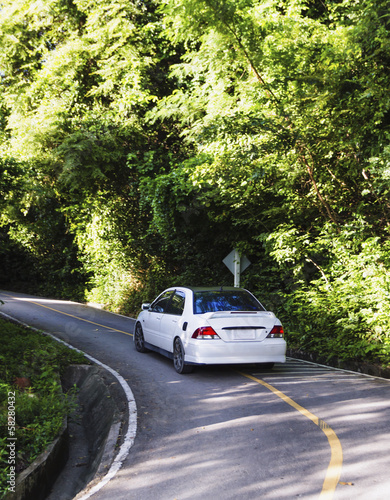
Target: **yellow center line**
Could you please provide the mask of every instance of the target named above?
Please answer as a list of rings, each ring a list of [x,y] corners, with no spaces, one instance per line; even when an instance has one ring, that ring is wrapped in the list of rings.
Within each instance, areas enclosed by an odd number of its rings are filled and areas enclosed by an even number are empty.
[[[28,302],[64,315],[71,317],[75,319],[89,323],[106,329],[108,330],[126,334],[126,335],[133,336],[133,334],[128,332],[106,326],[86,319],[67,313],[39,303],[34,301],[30,300],[27,299],[27,303]],[[21,300],[16,297],[9,295],[11,297],[17,300]]]
[[[343,454],[341,444],[336,434],[331,428],[330,426],[280,391],[271,385],[262,380],[248,374],[238,372],[242,375],[262,385],[271,391],[285,402],[294,408],[320,428],[327,438],[331,449],[331,456],[320,496],[320,500],[332,500],[336,488],[340,478],[343,460]]]

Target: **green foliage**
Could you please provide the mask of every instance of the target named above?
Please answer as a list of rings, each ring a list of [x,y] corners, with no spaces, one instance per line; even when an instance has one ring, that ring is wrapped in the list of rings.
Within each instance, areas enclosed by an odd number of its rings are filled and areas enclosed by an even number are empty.
[[[231,284],[231,277],[221,261],[233,246],[249,256],[252,265],[243,276],[243,284],[254,291],[268,307],[276,309],[289,327],[292,346],[314,349],[327,357],[372,357],[388,363],[386,308],[378,305],[384,300],[388,273],[390,121],[389,75],[390,19],[385,0],[319,2],[312,0],[163,0],[137,1],[53,0],[44,3],[31,0],[4,1],[0,13],[0,76],[1,256],[7,276],[6,286],[16,286],[11,274],[17,270],[20,288],[36,282],[41,292],[102,302],[112,309],[135,313],[140,305],[170,284]],[[369,263],[370,252],[378,256],[376,270]],[[49,278],[44,286],[43,268]]]
[[[83,355],[48,337],[4,320],[0,320],[0,457],[1,472],[0,481],[1,491],[5,492],[7,487],[8,457],[8,402],[10,393],[14,398],[12,403],[16,413],[15,417],[16,471],[18,473],[29,465],[53,440],[61,428],[64,417],[72,404],[72,398],[67,399],[62,393],[59,376],[69,364],[82,363],[89,363]],[[24,388],[17,384],[18,379],[28,379],[30,385]]]
[[[286,277],[288,266],[296,277],[294,281],[294,290],[284,294],[284,299],[280,306],[280,314],[283,318],[289,334],[290,347],[309,352],[315,352],[328,360],[336,357],[342,360],[353,359],[375,361],[385,365],[389,363],[390,346],[389,329],[389,320],[390,248],[388,242],[384,244],[376,237],[362,238],[357,224],[343,230],[341,234],[336,234],[332,228],[326,228],[314,242],[309,235],[299,235],[296,230],[281,228],[278,237],[274,234],[265,243],[271,247],[270,252],[285,270]]]
[[[84,297],[83,272],[79,264],[73,236],[69,234],[66,221],[59,211],[60,205],[52,191],[45,190],[39,172],[28,162],[19,162],[6,157],[0,163],[0,194],[2,198],[0,204],[2,209],[0,219],[0,250],[1,286],[35,292],[44,291],[53,296],[67,296],[77,300]]]
[[[65,367],[73,363],[86,363],[85,357],[76,351],[70,349],[63,344],[59,343],[50,337],[12,323],[0,319],[1,327],[0,331],[2,363],[0,367],[0,376],[2,380],[10,384],[14,381],[15,377],[27,377],[31,379],[33,385],[39,386],[44,379],[47,372],[41,370],[49,370],[51,374],[56,373],[62,373]]]
[[[255,265],[246,272],[245,282],[281,313],[294,332],[294,345],[308,347],[327,356],[379,358],[382,363],[389,363],[386,335],[386,310],[381,314],[380,303],[388,298],[379,291],[387,279],[388,261],[384,244],[388,236],[389,206],[387,198],[389,113],[388,86],[388,23],[384,3],[365,2],[364,6],[348,3],[330,3],[325,10],[306,2],[235,2],[166,0],[163,9],[171,40],[183,42],[187,50],[181,62],[172,67],[172,76],[178,80],[178,90],[160,101],[155,119],[179,119],[186,142],[194,146],[195,155],[178,165],[170,175],[156,178],[151,192],[154,225],[165,238],[178,242],[184,234],[176,215],[194,205],[199,215],[207,213],[207,218],[197,234],[214,235],[214,250],[221,244],[228,250],[229,242],[249,255]],[[381,265],[371,279],[362,279],[373,242],[382,249]],[[344,248],[350,249],[341,260],[340,251]],[[219,238],[221,228],[227,236]]]

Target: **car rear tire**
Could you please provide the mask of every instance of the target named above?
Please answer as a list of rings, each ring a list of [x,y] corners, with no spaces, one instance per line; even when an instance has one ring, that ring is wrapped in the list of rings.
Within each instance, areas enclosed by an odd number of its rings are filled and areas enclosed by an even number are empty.
[[[137,323],[135,328],[134,337],[135,347],[137,351],[143,353],[148,352],[148,350],[145,346],[143,331],[142,327],[140,323]]]
[[[182,374],[191,373],[193,370],[193,366],[184,363],[184,349],[181,341],[178,337],[174,340],[173,359],[174,367],[177,373]]]

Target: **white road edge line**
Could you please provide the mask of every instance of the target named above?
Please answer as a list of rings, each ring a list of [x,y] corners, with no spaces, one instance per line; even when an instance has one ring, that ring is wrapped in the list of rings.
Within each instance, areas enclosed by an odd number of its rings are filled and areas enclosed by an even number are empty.
[[[35,328],[13,317],[1,312],[0,315],[18,323],[26,327],[49,336],[55,340],[84,355],[93,362],[101,366],[115,376],[122,387],[126,395],[128,405],[129,417],[128,428],[122,444],[107,474],[95,485],[87,492],[88,486],[76,495],[77,500],[86,500],[105,486],[117,473],[120,469],[125,459],[128,455],[136,437],[137,427],[137,409],[135,399],[130,387],[122,376],[110,367],[104,364],[98,360],[51,334]]]
[[[133,446],[137,430],[137,412],[136,403],[132,392],[129,386],[123,377],[113,369],[92,357],[87,354],[83,353],[87,358],[101,366],[115,376],[121,385],[126,395],[128,405],[129,417],[128,428],[122,444],[107,474],[95,485],[91,489],[81,496],[79,496],[82,492],[76,496],[77,500],[85,500],[89,498],[106,485],[117,473],[120,469],[124,461],[128,455],[132,446]]]

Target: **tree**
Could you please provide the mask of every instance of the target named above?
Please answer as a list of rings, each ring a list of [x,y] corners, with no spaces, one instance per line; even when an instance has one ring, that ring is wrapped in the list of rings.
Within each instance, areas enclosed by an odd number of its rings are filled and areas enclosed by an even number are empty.
[[[330,288],[317,289],[320,282],[327,286],[344,275],[348,276],[349,290],[361,285],[357,271],[364,272],[364,254],[374,236],[383,242],[388,236],[389,205],[387,199],[389,111],[388,86],[388,16],[384,2],[335,2],[319,3],[303,1],[206,1],[166,0],[164,4],[165,19],[172,40],[181,42],[187,49],[182,61],[171,69],[178,82],[178,90],[159,103],[158,118],[180,119],[186,141],[194,147],[197,155],[178,166],[181,172],[170,179],[178,186],[171,193],[190,193],[206,208],[213,223],[224,224],[230,238],[239,248],[255,256],[268,278],[277,272],[276,291],[302,312],[308,300],[325,295],[331,300]],[[375,337],[371,326],[359,324],[361,338],[376,340],[369,350],[378,354],[385,339]],[[298,328],[309,318],[289,306],[287,320]],[[378,308],[379,301],[373,284],[370,307],[363,299],[359,303],[362,308],[371,308],[386,321]],[[332,325],[319,299],[312,318],[320,312],[324,324]],[[378,272],[386,282],[387,267],[386,263]],[[387,262],[387,247],[383,248],[379,261]],[[341,336],[355,344],[345,327]],[[340,259],[342,247],[349,249],[347,258]],[[346,319],[352,307],[350,303],[344,312]],[[258,289],[266,291],[266,287],[257,284]],[[323,336],[330,335],[330,325]]]
[[[297,345],[311,345],[330,354],[345,340],[362,352],[348,325],[349,318],[359,317],[360,339],[369,343],[369,352],[385,357],[387,320],[378,305],[383,298],[378,283],[387,284],[389,212],[388,192],[389,164],[389,17],[385,0],[356,2],[341,0],[163,0],[137,1],[53,0],[43,3],[28,0],[4,1],[0,13],[0,76],[0,128],[4,207],[2,222],[4,240],[41,259],[39,266],[49,258],[53,235],[72,265],[51,262],[54,277],[66,269],[69,277],[76,258],[88,297],[121,308],[150,298],[168,284],[231,283],[231,278],[220,261],[235,246],[248,255],[253,264],[244,276],[246,285],[268,301],[296,334]],[[318,317],[323,334],[318,344],[307,342],[306,327]],[[378,272],[363,281],[358,277],[369,269],[368,252],[375,254]],[[335,318],[341,327],[340,341],[326,352]],[[347,298],[361,286],[365,291],[354,304]],[[353,308],[373,311],[376,323],[368,320],[369,314],[357,314]],[[335,297],[343,297],[344,308],[329,307]]]
[[[135,3],[122,0],[111,2],[53,0],[44,4],[27,0],[3,2],[0,19],[2,36],[1,43],[5,48],[0,57],[0,65],[3,84],[0,89],[3,114],[3,155],[14,159],[20,166],[20,179],[28,196],[37,189],[40,195],[32,196],[24,211],[26,216],[14,218],[10,214],[3,224],[16,226],[13,237],[18,233],[26,233],[36,253],[43,254],[33,235],[37,225],[35,214],[50,206],[50,217],[63,227],[64,234],[72,235],[79,246],[79,257],[92,281],[91,287],[106,289],[126,287],[135,252],[133,248],[145,227],[147,215],[139,214],[139,183],[141,178],[165,169],[167,145],[171,140],[164,131],[146,127],[143,116],[161,90],[155,83],[163,79],[161,67],[173,56],[162,35],[162,27],[153,2]],[[53,235],[48,226],[41,236],[49,245]],[[105,267],[108,260],[117,268],[115,274]],[[109,301],[109,295],[102,291],[101,296]],[[106,241],[117,242],[108,249]]]

